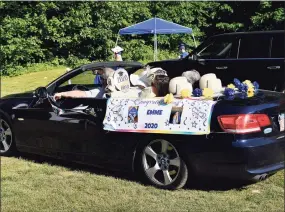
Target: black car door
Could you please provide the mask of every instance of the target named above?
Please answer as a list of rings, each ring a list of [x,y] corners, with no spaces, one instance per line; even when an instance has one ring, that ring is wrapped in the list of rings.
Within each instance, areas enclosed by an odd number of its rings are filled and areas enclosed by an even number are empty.
[[[101,119],[104,112],[105,108],[101,108],[106,104],[106,100],[100,100],[84,98],[66,99],[60,108],[52,108],[50,102],[46,98],[42,103],[26,108],[13,108],[15,132],[17,140],[17,145],[25,151],[33,152],[58,157],[72,157],[73,160],[82,160],[82,154],[88,154],[90,150],[90,142],[96,143],[103,139],[103,131],[99,119]]]
[[[237,56],[237,51],[238,41],[235,36],[218,36],[213,38],[212,38],[210,42],[203,48],[198,52],[197,51],[199,65],[201,63],[199,71],[201,75],[209,73],[215,73],[217,77],[221,80],[224,86],[231,82],[235,74],[233,72],[234,67],[233,66],[235,60]]]
[[[52,108],[49,101],[45,100],[40,104],[34,107],[24,108],[13,108],[14,124],[14,129],[17,140],[17,147],[22,151],[55,157],[71,161],[75,161],[102,167],[108,167],[114,169],[123,168],[127,169],[131,168],[133,153],[137,140],[132,138],[129,133],[122,133],[110,132],[103,130],[103,122],[106,110],[107,99],[82,98],[64,99],[60,107]]]
[[[285,34],[283,33],[275,33],[271,38],[271,43],[270,60],[268,65],[267,68],[268,75],[270,75],[270,77],[273,83],[274,90],[279,91],[284,91],[285,89],[285,82],[284,55],[284,44]]]
[[[239,37],[239,41],[238,58],[234,61],[233,65],[233,69],[234,76],[242,81],[246,80],[257,81],[262,89],[267,89],[271,90],[274,89],[274,82],[272,78],[272,72],[267,69],[271,66],[270,51],[270,42],[271,38],[270,34],[264,33],[262,34],[244,34]]]

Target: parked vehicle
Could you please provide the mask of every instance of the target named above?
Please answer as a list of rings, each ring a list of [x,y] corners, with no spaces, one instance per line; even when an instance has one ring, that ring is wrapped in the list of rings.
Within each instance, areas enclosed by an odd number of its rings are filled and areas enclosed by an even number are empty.
[[[248,32],[242,32],[230,33],[213,36],[208,39],[199,46],[187,57],[183,59],[179,59],[160,61],[150,63],[150,65],[163,68],[169,72],[171,70],[172,74],[178,75],[187,70],[195,69],[202,74],[207,73],[215,73],[222,81],[226,86],[234,77],[244,80],[257,80],[264,89],[282,92],[285,92],[284,45],[285,36],[284,29],[280,31]]]
[[[123,67],[131,74],[144,66],[138,62],[104,62],[84,65],[68,72],[44,87],[39,88],[33,93],[26,93],[8,96],[0,99],[0,156],[9,156],[17,151],[37,154],[114,170],[133,171],[145,181],[160,188],[175,189],[183,187],[190,176],[199,175],[226,177],[236,179],[261,179],[284,168],[285,134],[284,128],[285,100],[285,95],[281,93],[262,90],[254,97],[243,99],[226,100],[221,97],[214,107],[211,120],[211,133],[207,135],[183,135],[110,132],[103,130],[103,120],[105,116],[107,99],[81,98],[66,98],[55,102],[52,97],[57,92],[68,91],[74,89],[87,89],[94,87],[92,70],[104,67]],[[93,108],[93,113],[87,113],[76,112],[59,114],[52,108],[51,103],[55,105],[60,109],[69,109],[82,105],[87,105]],[[174,167],[176,171],[170,173],[170,167]],[[167,72],[176,75],[175,70]]]

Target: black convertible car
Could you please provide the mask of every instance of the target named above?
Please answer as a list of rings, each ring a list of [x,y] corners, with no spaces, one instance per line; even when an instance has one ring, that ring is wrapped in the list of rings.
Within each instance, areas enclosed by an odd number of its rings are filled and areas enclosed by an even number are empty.
[[[76,89],[84,90],[94,86],[92,70],[104,67],[122,67],[130,74],[143,67],[142,63],[132,62],[103,62],[84,65],[65,74],[44,87],[38,88],[35,92],[11,95],[0,99],[0,152],[2,156],[12,155],[15,151],[32,153],[96,166],[115,170],[134,171],[145,181],[160,188],[175,189],[183,187],[190,176],[198,176],[202,175],[223,177],[239,179],[255,179],[259,180],[284,168],[285,133],[284,129],[285,113],[285,94],[276,92],[261,90],[254,97],[242,99],[237,97],[231,100],[221,97],[214,107],[211,120],[211,133],[206,135],[184,135],[111,132],[104,130],[102,122],[105,116],[107,99],[81,98],[67,98],[56,101],[52,98],[54,93]],[[52,105],[59,109],[68,109],[78,107],[83,104],[91,106],[94,110],[63,113],[57,113]],[[175,70],[170,70],[166,72],[174,74]]]

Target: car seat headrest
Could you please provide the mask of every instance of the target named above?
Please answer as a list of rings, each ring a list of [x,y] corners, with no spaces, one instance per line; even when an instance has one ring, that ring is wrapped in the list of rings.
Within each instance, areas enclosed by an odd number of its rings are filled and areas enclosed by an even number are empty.
[[[185,89],[188,89],[191,94],[193,90],[192,84],[188,82],[186,77],[180,76],[182,77],[176,77],[170,80],[169,85],[169,92],[175,95],[181,95],[181,91]]]
[[[200,89],[209,88],[210,88],[215,92],[220,92],[222,89],[222,83],[220,79],[218,79],[214,73],[208,73],[210,74],[206,74],[202,76],[199,82]]]

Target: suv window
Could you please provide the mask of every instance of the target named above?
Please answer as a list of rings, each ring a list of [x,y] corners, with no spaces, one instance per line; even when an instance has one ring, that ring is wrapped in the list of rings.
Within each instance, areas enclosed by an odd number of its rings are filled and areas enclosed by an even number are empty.
[[[240,43],[239,52],[238,58],[268,58],[269,56],[270,38],[267,36],[262,36],[262,33],[261,36],[249,36],[243,37],[240,39]]]
[[[271,57],[274,58],[284,58],[284,38],[285,40],[284,34],[278,34],[274,36],[273,37],[272,42]]]
[[[219,40],[213,40],[213,41],[208,43],[208,45],[207,45],[198,52],[197,55],[203,58],[232,58],[231,55],[232,55],[233,43],[231,40],[226,39],[222,40],[218,39]]]

